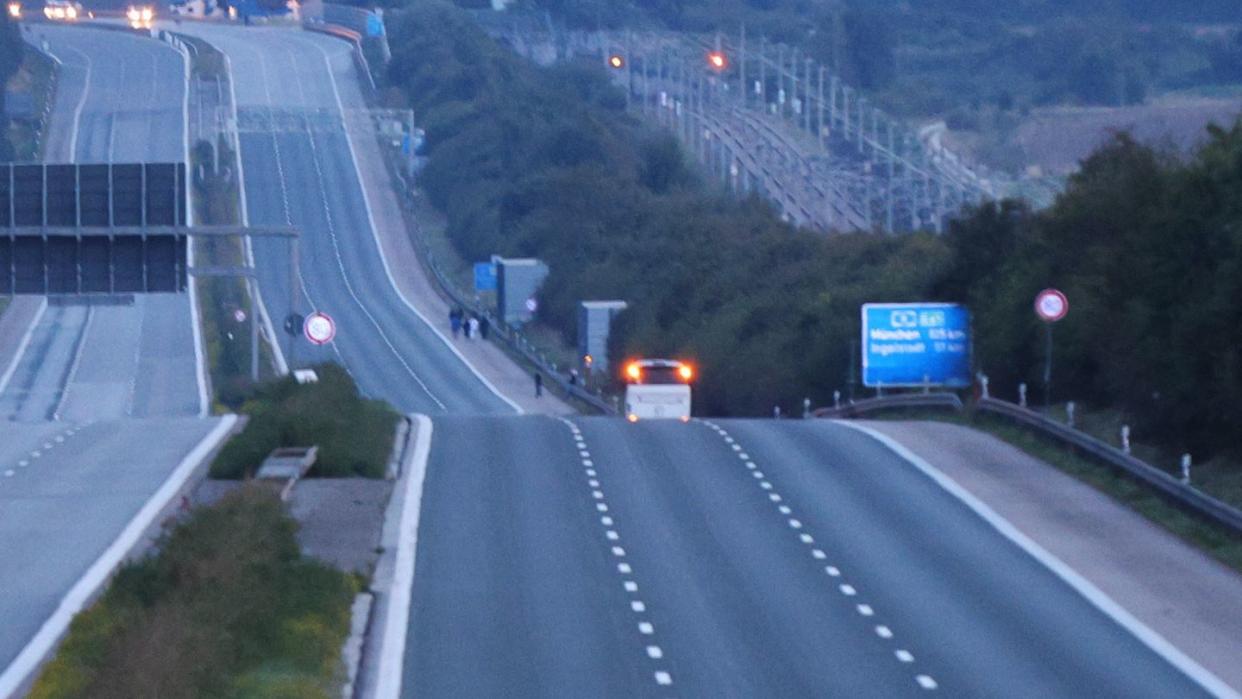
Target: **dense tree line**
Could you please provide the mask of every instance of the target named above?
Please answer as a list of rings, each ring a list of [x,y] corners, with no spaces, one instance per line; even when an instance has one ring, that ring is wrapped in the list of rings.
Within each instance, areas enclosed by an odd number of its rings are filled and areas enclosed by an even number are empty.
[[[632,307],[617,320],[614,355],[687,356],[702,364],[699,407],[709,413],[761,414],[783,401],[788,411],[806,395],[822,404],[847,383],[851,341],[856,337],[858,306],[863,301],[917,297],[945,263],[944,244],[926,235],[899,239],[867,236],[828,238],[790,228],[761,200],[735,201],[693,175],[672,137],[648,130],[625,113],[623,98],[596,67],[569,66],[543,70],[527,64],[481,35],[468,19],[439,6],[404,13],[389,25],[394,56],[389,79],[406,90],[429,135],[430,161],[421,182],[431,201],[447,213],[450,237],[466,258],[480,260],[492,254],[541,257],[552,271],[540,295],[542,319],[574,338],[577,302],[590,299],[625,299]]]
[[[964,213],[945,236],[818,235],[786,226],[761,200],[732,200],[695,176],[675,142],[631,119],[600,68],[576,66],[541,69],[527,64],[480,34],[468,19],[440,5],[402,13],[391,28],[394,56],[389,79],[409,96],[428,130],[431,158],[422,183],[432,201],[448,214],[450,238],[466,257],[482,260],[492,253],[541,256],[553,270],[541,294],[543,320],[573,337],[576,303],[583,299],[625,298],[632,307],[617,320],[613,359],[634,354],[692,356],[702,364],[699,408],[713,414],[763,414],[779,403],[792,410],[804,395],[823,405],[835,389],[847,389],[856,359],[859,305],[864,302],[930,300],[966,302],[975,316],[975,365],[992,376],[993,386],[1013,397],[1020,380],[1037,387],[1043,359],[1042,330],[1032,311],[1033,296],[1043,287],[1058,286],[1071,296],[1072,314],[1056,327],[1055,395],[1124,408],[1145,431],[1200,453],[1239,446],[1235,427],[1242,419],[1242,127],[1214,131],[1199,156],[1183,163],[1123,136],[1091,157],[1053,208],[1036,214],[1015,202],[992,203]]]

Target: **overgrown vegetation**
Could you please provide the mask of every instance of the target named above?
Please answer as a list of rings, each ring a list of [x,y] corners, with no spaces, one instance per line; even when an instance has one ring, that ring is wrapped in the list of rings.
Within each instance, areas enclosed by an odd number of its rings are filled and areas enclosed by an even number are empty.
[[[0,161],[13,161],[15,152],[9,137],[9,119],[5,101],[6,91],[3,89],[11,78],[16,74],[23,60],[24,46],[18,27],[5,12],[0,17],[0,127]]]
[[[595,68],[571,66],[542,70],[520,60],[482,35],[467,18],[442,5],[430,6],[401,14],[389,24],[394,56],[389,80],[410,95],[427,131],[432,152],[421,182],[431,201],[448,215],[447,235],[467,259],[483,260],[492,254],[542,257],[553,271],[540,294],[540,316],[571,340],[576,330],[576,305],[581,299],[625,299],[633,308],[617,321],[615,356],[639,351],[650,356],[690,356],[703,364],[698,406],[709,414],[769,413],[774,403],[800,401],[805,392],[822,400],[845,382],[859,303],[876,298],[916,297],[946,262],[944,245],[930,236],[825,238],[790,228],[760,199],[738,202],[702,183],[688,167],[672,136],[646,129],[624,112],[624,100]]]
[[[56,658],[45,668],[30,696],[34,699],[130,699],[134,697],[191,698],[205,697],[326,699],[337,695],[344,675],[339,651],[350,628],[350,603],[357,591],[355,579],[301,555],[295,538],[296,525],[274,495],[256,486],[241,488],[214,506],[197,509],[162,542],[159,554],[122,568],[100,601],[76,617]]]
[[[760,200],[731,201],[694,176],[671,137],[646,130],[626,114],[601,69],[574,65],[541,70],[516,58],[480,34],[469,19],[442,5],[429,5],[399,14],[389,29],[395,54],[388,78],[410,97],[428,130],[431,160],[422,180],[429,199],[448,216],[447,236],[468,260],[493,254],[543,257],[553,270],[539,299],[543,319],[573,338],[578,300],[617,297],[632,304],[615,326],[613,359],[629,354],[688,356],[702,364],[696,402],[707,414],[769,414],[775,403],[794,411],[805,395],[821,406],[851,381],[860,302],[924,300],[963,301],[974,311],[976,364],[992,376],[995,391],[1014,396],[1020,380],[1036,386],[1042,364],[1042,335],[1030,305],[1039,289],[1057,285],[1070,295],[1072,313],[1057,328],[1053,395],[1119,408],[1133,420],[1136,438],[1195,454],[1197,460],[1240,449],[1236,424],[1242,424],[1242,205],[1234,194],[1242,188],[1242,125],[1211,132],[1211,140],[1194,159],[1183,162],[1122,136],[1088,160],[1054,208],[1038,214],[1010,201],[965,212],[944,237],[821,236],[790,229]]]
[[[323,477],[383,477],[393,443],[394,430],[398,416],[386,403],[361,397],[353,380],[343,368],[333,363],[313,367],[319,378],[317,383],[300,384],[290,376],[262,383],[246,394],[240,411],[250,417],[243,431],[227,443],[211,466],[210,473],[213,478],[243,478],[252,476],[262,461],[274,448],[319,445],[318,460],[309,475]]]

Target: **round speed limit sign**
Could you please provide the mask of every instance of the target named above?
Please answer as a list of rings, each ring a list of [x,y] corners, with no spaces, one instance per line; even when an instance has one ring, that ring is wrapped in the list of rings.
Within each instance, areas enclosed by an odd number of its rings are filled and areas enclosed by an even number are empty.
[[[335,323],[331,317],[322,312],[317,311],[306,317],[304,325],[304,334],[310,342],[316,345],[323,345],[332,341],[336,333]]]
[[[1045,322],[1055,322],[1064,318],[1068,311],[1069,305],[1067,297],[1059,290],[1050,288],[1042,291],[1037,295],[1035,302],[1035,310],[1038,316]]]

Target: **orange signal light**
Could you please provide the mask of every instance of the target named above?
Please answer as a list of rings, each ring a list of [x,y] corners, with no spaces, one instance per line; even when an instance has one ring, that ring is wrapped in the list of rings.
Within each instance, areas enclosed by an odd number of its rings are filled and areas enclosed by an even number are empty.
[[[625,59],[620,55],[614,54],[609,57],[608,62],[611,67],[615,69],[619,69],[623,68],[625,64]]]
[[[641,380],[642,372],[641,366],[636,362],[631,362],[626,365],[625,372],[626,377],[631,380],[636,382]]]
[[[720,51],[712,51],[707,54],[707,62],[711,68],[719,72],[725,70],[728,66],[728,60],[726,55]]]
[[[678,368],[678,376],[685,382],[690,382],[694,376],[694,369],[688,364],[682,363]]]

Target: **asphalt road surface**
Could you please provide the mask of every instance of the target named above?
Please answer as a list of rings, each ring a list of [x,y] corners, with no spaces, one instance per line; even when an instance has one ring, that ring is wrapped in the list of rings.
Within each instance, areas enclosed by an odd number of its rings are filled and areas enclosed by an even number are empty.
[[[150,295],[129,299],[53,300],[33,322],[22,354],[0,358],[0,377],[9,376],[0,392],[0,596],[0,693],[6,696],[29,670],[30,649],[47,649],[38,642],[40,628],[53,624],[82,584],[125,530],[164,487],[185,478],[187,457],[219,428],[219,420],[195,418],[203,410],[189,301],[187,295]],[[184,66],[178,53],[155,41],[120,32],[43,25],[36,30],[61,62],[59,87],[47,135],[48,162],[180,161],[184,159]]]
[[[337,321],[336,341],[317,348],[300,339],[291,348],[286,337],[285,353],[294,367],[335,360],[346,367],[366,395],[387,400],[402,411],[430,414],[506,414],[514,410],[494,393],[450,350],[442,337],[408,307],[390,281],[381,257],[356,169],[346,124],[356,139],[373,139],[347,42],[335,38],[284,28],[250,28],[186,24],[183,29],[205,39],[229,56],[233,69],[248,218],[250,225],[294,225],[300,229],[301,282],[296,302],[299,313],[321,310]],[[256,240],[254,247],[263,296],[274,323],[279,324],[293,305],[288,269],[288,248],[284,242]]]
[[[0,671],[6,669],[72,587],[164,483],[186,455],[216,426],[216,421],[191,417],[90,423],[0,423],[0,561],[0,620]]]
[[[947,696],[1191,697],[1205,694],[1201,688],[914,468],[865,435],[822,421],[720,421],[719,432],[709,424],[574,418],[578,430],[551,418],[437,419],[424,493],[403,692],[408,696],[913,696],[937,690]]]
[[[31,341],[9,383],[0,390],[0,419],[23,420],[73,419],[100,420],[132,416],[199,415],[206,403],[200,387],[189,298],[186,294],[153,294],[99,300],[65,299],[51,304],[35,326]],[[35,26],[33,43],[47,42],[47,50],[61,62],[57,93],[48,130],[45,158],[48,162],[179,162],[185,160],[185,67],[180,54],[160,42],[123,32],[48,24]]]

